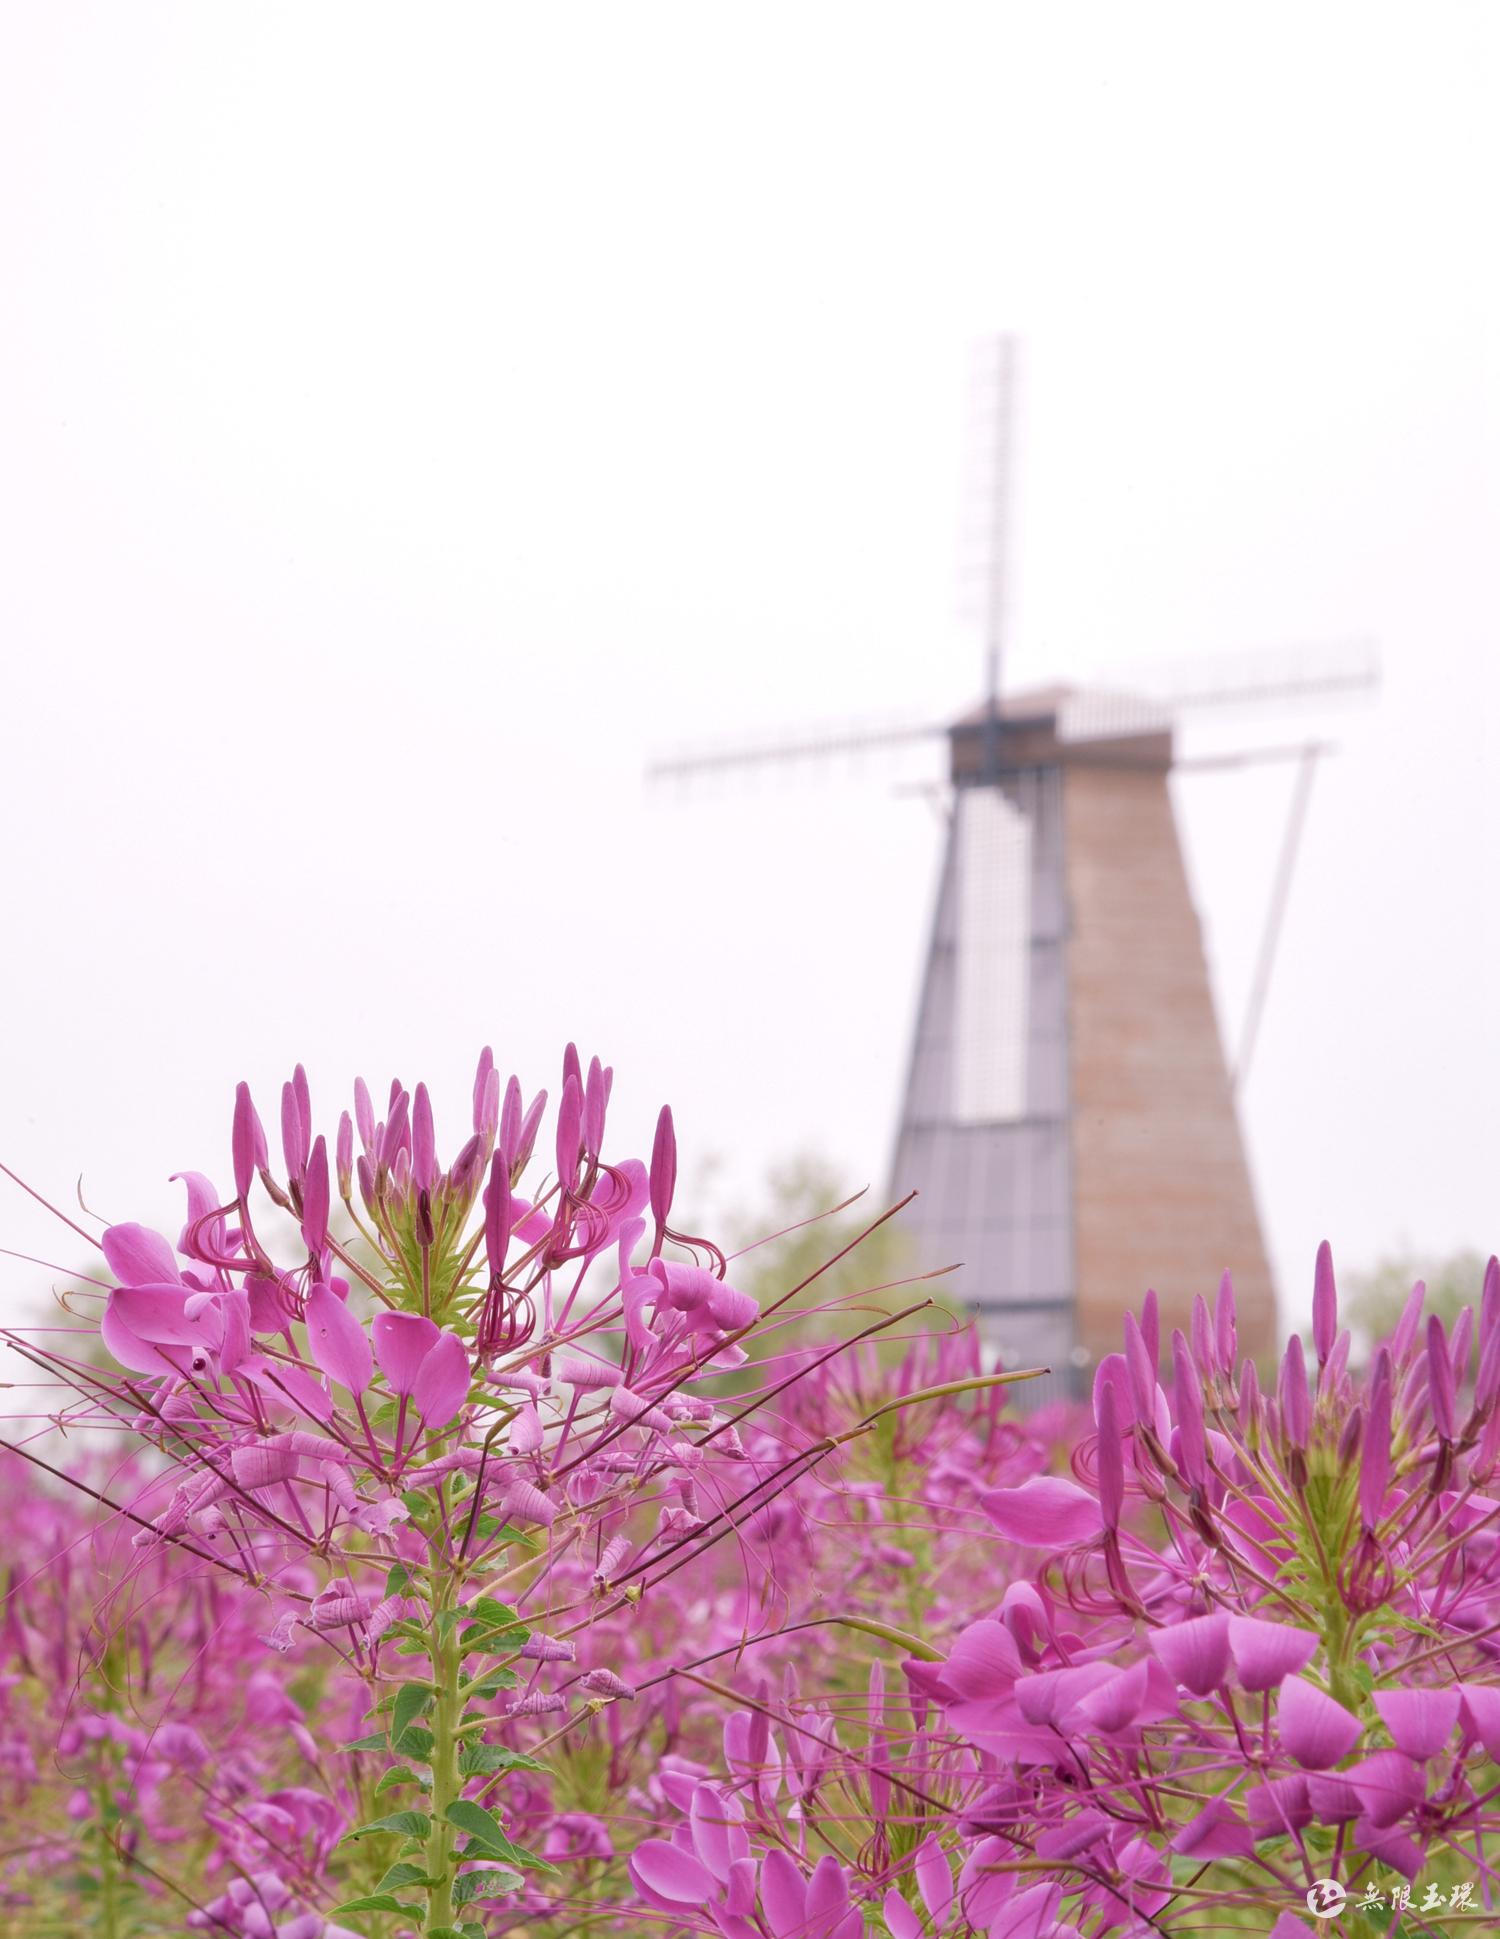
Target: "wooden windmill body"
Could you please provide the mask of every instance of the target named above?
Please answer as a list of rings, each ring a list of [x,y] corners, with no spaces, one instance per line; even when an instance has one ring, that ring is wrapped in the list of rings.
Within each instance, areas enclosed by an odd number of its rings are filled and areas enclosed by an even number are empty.
[[[953,803],[892,1171],[893,1184],[921,1193],[906,1217],[923,1260],[963,1261],[955,1286],[1002,1362],[1052,1367],[1030,1398],[1079,1391],[1094,1360],[1119,1346],[1121,1317],[1154,1285],[1167,1327],[1187,1324],[1193,1294],[1213,1295],[1223,1269],[1233,1270],[1245,1350],[1269,1350],[1276,1330],[1274,1291],[1167,781],[1173,762],[1173,727],[1164,712],[1058,689],[987,705],[949,729]]]

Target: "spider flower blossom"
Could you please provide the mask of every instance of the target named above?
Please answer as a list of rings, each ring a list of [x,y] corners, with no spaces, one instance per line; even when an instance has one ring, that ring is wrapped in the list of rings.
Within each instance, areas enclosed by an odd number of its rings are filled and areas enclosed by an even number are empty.
[[[1234,1364],[1234,1293],[1226,1277],[1213,1314],[1200,1297],[1188,1333],[1174,1333],[1161,1379],[1138,1324],[1127,1320],[1124,1349],[1101,1362],[1094,1385],[1094,1432],[1075,1453],[1072,1480],[1039,1476],[979,1498],[1032,1589],[1037,1617],[1024,1646],[1004,1612],[969,1623],[937,1668],[913,1660],[907,1671],[977,1756],[988,1789],[967,1814],[992,1840],[996,1877],[1048,1856],[1059,1893],[1037,1935],[1174,1932],[1264,1906],[1282,1907],[1333,1870],[1352,1894],[1388,1873],[1468,1872],[1489,1884],[1485,1847],[1500,1828],[1500,1492],[1493,1491],[1500,1454],[1500,1294],[1492,1261],[1477,1325],[1467,1311],[1450,1334],[1415,1294],[1391,1340],[1354,1377],[1327,1245],[1317,1257],[1313,1365],[1294,1336],[1268,1396],[1248,1363]]]

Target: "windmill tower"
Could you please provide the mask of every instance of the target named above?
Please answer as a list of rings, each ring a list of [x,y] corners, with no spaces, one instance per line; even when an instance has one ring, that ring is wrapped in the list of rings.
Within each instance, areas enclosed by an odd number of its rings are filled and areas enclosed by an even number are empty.
[[[1054,1370],[1017,1391],[1022,1406],[1085,1390],[1092,1362],[1119,1346],[1121,1317],[1153,1285],[1167,1326],[1187,1326],[1193,1294],[1212,1295],[1226,1266],[1235,1274],[1242,1348],[1268,1355],[1277,1332],[1274,1289],[1169,788],[1173,770],[1298,755],[1302,761],[1235,1076],[1241,1074],[1259,1022],[1319,743],[1185,762],[1176,758],[1174,714],[1185,706],[1306,699],[1373,686],[1377,672],[1369,650],[1283,656],[1273,666],[1161,699],[1064,687],[1008,696],[1003,689],[1015,352],[1004,338],[995,365],[982,701],[946,729],[951,811],[891,1172],[892,1196],[919,1191],[903,1222],[925,1266],[963,1262],[952,1289],[974,1312],[987,1346],[1006,1363]],[[845,735],[655,763],[657,779],[796,761],[930,737],[926,728]]]
[[[1193,1293],[1212,1293],[1225,1266],[1233,1266],[1244,1348],[1269,1352],[1276,1328],[1273,1286],[1168,787],[1173,761],[1173,726],[1159,709],[1091,709],[1087,698],[1061,689],[985,704],[949,729],[952,812],[893,1163],[892,1182],[920,1194],[907,1219],[923,1258],[963,1260],[959,1291],[976,1312],[987,1343],[1006,1364],[1051,1366],[1050,1392],[1076,1391],[1091,1362],[1119,1345],[1120,1315],[1155,1285],[1166,1325],[1186,1325]]]

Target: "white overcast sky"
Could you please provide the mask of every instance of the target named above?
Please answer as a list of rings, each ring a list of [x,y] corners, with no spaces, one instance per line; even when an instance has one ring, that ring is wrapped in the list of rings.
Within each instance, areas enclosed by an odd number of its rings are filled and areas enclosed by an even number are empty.
[[[0,1158],[61,1195],[80,1172],[101,1213],[175,1220],[174,1168],[227,1172],[233,1083],[250,1077],[266,1112],[299,1057],[330,1128],[353,1074],[433,1079],[452,1131],[482,1041],[531,1085],[551,1081],[566,1037],[614,1061],[621,1132],[642,1136],[663,1097],[719,1199],[751,1201],[767,1164],[805,1147],[883,1188],[940,843],[931,807],[901,788],[932,759],[675,795],[642,788],[649,753],[865,717],[938,718],[973,699],[980,654],[957,591],[973,344],[1001,326],[1023,335],[1011,677],[1019,683],[1276,644],[1378,638],[1387,678],[1377,706],[1234,722],[1240,741],[1327,730],[1344,750],[1321,774],[1244,1118],[1283,1297],[1300,1307],[1320,1235],[1352,1266],[1408,1241],[1425,1252],[1497,1243],[1497,631],[1500,627],[1496,235],[1500,19],[1491,5],[940,6],[62,6],[23,0],[0,13],[0,798],[4,812]],[[1177,784],[1221,1006],[1237,1030],[1291,781],[1289,770]],[[59,1247],[11,1192],[0,1241]],[[0,1284],[14,1301],[38,1276],[12,1264]]]

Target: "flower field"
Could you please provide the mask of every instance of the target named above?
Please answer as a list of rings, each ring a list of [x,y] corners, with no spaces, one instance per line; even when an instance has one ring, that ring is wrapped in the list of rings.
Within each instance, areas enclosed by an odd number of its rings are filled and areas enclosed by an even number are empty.
[[[1456,1325],[1426,1314],[1419,1284],[1389,1339],[1352,1349],[1326,1245],[1316,1259],[1311,1346],[1292,1336],[1275,1367],[1240,1358],[1229,1276],[1167,1337],[1147,1289],[1079,1406],[1018,1407],[1026,1369],[989,1370],[925,1281],[866,1287],[842,1225],[813,1271],[769,1293],[752,1254],[731,1260],[678,1209],[676,1133],[664,1109],[650,1154],[617,1155],[609,1142],[610,1071],[568,1050],[553,1104],[480,1058],[462,1142],[441,1136],[424,1086],[369,1092],[321,1132],[300,1067],[281,1095],[276,1156],[246,1087],[233,1107],[229,1190],[187,1171],[181,1232],[64,1222],[70,1259],[88,1255],[49,1325],[9,1336],[47,1391],[45,1411],[11,1416],[0,1455],[8,1510],[0,1652],[0,1933],[472,1939],[636,1932],[748,1939],[1144,1939],[1153,1934],[1451,1932],[1491,1930],[1500,1814],[1500,1496],[1500,1271],[1493,1262]]]

